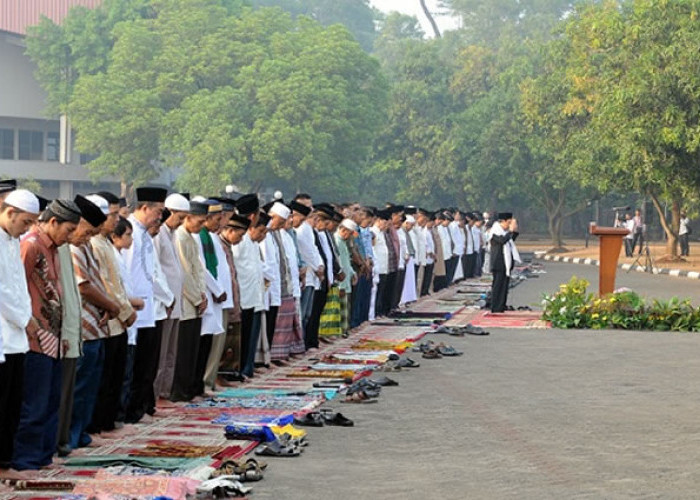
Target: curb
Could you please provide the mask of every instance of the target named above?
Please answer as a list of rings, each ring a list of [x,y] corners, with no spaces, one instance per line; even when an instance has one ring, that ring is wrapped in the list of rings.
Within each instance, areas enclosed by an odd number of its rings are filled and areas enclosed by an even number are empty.
[[[557,262],[579,264],[599,266],[599,261],[596,259],[584,258],[566,257],[543,254],[545,255],[540,254],[536,254],[536,258],[541,260]],[[653,274],[674,276],[675,277],[683,277],[691,279],[700,279],[700,272],[677,269],[661,268],[653,267],[652,272]],[[633,266],[630,264],[619,264],[617,268],[627,271],[632,270],[638,272],[645,272],[646,270],[644,266]]]

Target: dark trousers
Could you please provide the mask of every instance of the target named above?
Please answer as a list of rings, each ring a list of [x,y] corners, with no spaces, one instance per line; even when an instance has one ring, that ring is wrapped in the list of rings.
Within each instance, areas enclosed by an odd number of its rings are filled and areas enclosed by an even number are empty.
[[[437,292],[447,287],[447,276],[445,275],[436,275],[433,279],[433,292]]]
[[[262,324],[262,312],[255,312],[253,308],[242,310],[241,319],[241,368],[240,373],[248,377],[252,377],[254,373],[255,361],[255,357]]]
[[[315,288],[311,286],[307,286],[302,290],[302,294],[300,300],[300,306],[301,320],[303,331],[306,332],[308,328],[308,326],[312,311]]]
[[[468,278],[469,271],[469,260],[467,254],[465,254],[460,257],[461,259],[464,276],[465,279]]]
[[[69,445],[70,437],[70,428],[74,397],[74,392],[76,377],[78,358],[63,358],[61,362],[62,379],[61,386],[61,398],[59,410],[58,439],[58,446],[65,446]]]
[[[179,322],[177,354],[171,397],[172,401],[189,401],[196,396],[196,379],[195,372],[197,363],[199,346],[201,334],[201,318],[195,318]]]
[[[364,275],[360,275],[358,281],[355,293],[353,293],[353,312],[351,324],[351,328],[357,327],[362,323],[368,320],[372,286],[371,279]]]
[[[472,255],[474,255],[474,262],[473,275],[476,277],[481,277],[482,275],[482,265],[481,254],[480,252],[476,252]]]
[[[396,283],[394,288],[394,292],[392,297],[391,310],[397,309],[401,299],[403,290],[406,272],[405,269],[401,270],[401,269],[397,271]]]
[[[206,368],[212,345],[213,335],[202,335],[199,341],[199,344],[195,369],[195,396],[203,395],[205,391],[205,386],[204,379]]]
[[[61,387],[61,361],[42,354],[29,352],[25,355],[24,372],[24,378],[32,383],[24,383],[22,405],[19,422],[15,436],[12,467],[18,470],[38,469],[52,463],[52,456],[56,450]]]
[[[626,257],[632,257],[633,255],[633,249],[632,242],[633,244],[633,239],[629,238],[624,238],[625,253]]]
[[[446,267],[446,276],[448,286],[453,281],[457,263],[457,257],[453,256],[445,261]]]
[[[383,295],[383,302],[384,300],[383,310],[385,311],[385,315],[389,313],[393,308],[393,302],[396,292],[398,277],[398,271],[394,271],[387,274],[386,284],[386,288]]]
[[[679,238],[681,252],[681,256],[689,256],[689,234],[685,233],[687,234],[680,235]]]
[[[0,469],[6,469],[10,467],[12,460],[15,435],[19,422],[22,404],[25,358],[25,353],[5,354],[5,362],[0,364]]]
[[[634,235],[632,246],[633,253],[638,244],[639,248],[638,253],[641,254],[642,252],[643,247],[644,243],[644,237],[643,232],[635,232]]]
[[[509,287],[509,278],[504,271],[493,271],[493,277],[491,299],[491,312],[504,312],[507,304],[508,291]]]
[[[313,348],[318,348],[319,344],[319,340],[318,336],[321,316],[326,303],[328,291],[327,287],[324,283],[321,288],[315,291],[313,301],[311,315],[308,324],[308,329],[304,332],[305,336],[305,346],[307,350]]]
[[[102,377],[95,407],[92,416],[92,422],[88,428],[88,432],[95,433],[114,430],[121,399],[121,393],[126,363],[128,338],[126,332],[104,340],[104,359]]]
[[[426,264],[424,268],[424,274],[420,292],[420,296],[428,295],[433,278],[434,263],[432,264]]]
[[[483,248],[479,250],[480,266],[480,270],[478,276],[482,276],[484,271],[483,266],[484,268],[486,250]],[[488,272],[488,270],[485,271]]]
[[[385,307],[386,302],[384,298],[386,294],[388,279],[388,274],[379,274],[379,280],[377,284],[375,303],[375,317],[385,316],[388,312]]]
[[[133,369],[136,349],[136,345],[132,345],[128,344],[127,347],[126,361],[124,371],[124,375],[120,398],[120,406],[117,418],[117,422],[124,422],[131,397],[131,388],[133,377]]]
[[[104,359],[104,340],[96,340],[83,342],[83,356],[78,359],[74,394],[73,409],[71,418],[69,446],[73,449],[89,445],[92,440],[86,431],[91,421],[100,386]]]
[[[466,265],[464,269],[465,274],[465,278],[473,278],[475,274],[476,258],[476,253],[472,253],[470,254],[466,254]]]
[[[125,420],[130,423],[138,422],[145,413],[153,414],[155,407],[155,398],[153,384],[157,374],[161,343],[162,321],[157,321],[155,327],[138,329],[133,371],[133,378],[131,386],[131,396]]]
[[[272,346],[275,330],[276,321],[279,309],[279,306],[270,306],[268,311],[266,311],[266,332],[268,343],[270,347]]]

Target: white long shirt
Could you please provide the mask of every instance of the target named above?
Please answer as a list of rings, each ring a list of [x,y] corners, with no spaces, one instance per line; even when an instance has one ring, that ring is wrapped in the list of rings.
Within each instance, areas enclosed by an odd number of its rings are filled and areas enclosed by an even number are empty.
[[[377,226],[372,226],[370,229],[374,235],[374,240],[373,251],[375,256],[374,265],[377,270],[378,274],[388,274],[388,248],[386,244],[386,240],[383,232]]]
[[[452,244],[449,231],[447,227],[440,225],[438,228],[438,234],[439,234],[443,250],[443,255],[446,260],[452,257]]]
[[[466,225],[464,229],[465,229],[466,237],[467,241],[466,250],[467,255],[472,254],[475,252],[474,247],[474,241],[473,234],[469,225]]]
[[[406,239],[406,232],[400,229],[396,231],[397,233],[399,241],[399,246],[398,269],[403,270],[406,266],[406,262],[408,258],[408,245]]]
[[[295,230],[297,237],[297,243],[300,256],[308,268],[305,280],[305,285],[314,287],[315,289],[319,289],[321,285],[319,278],[315,273],[323,265],[323,261],[315,242],[314,231],[310,224],[305,221]]]
[[[420,266],[425,265],[426,253],[425,240],[422,236],[421,231],[423,230],[419,226],[415,225],[409,233],[409,236],[411,239],[415,253],[414,259],[416,264]]]
[[[466,250],[466,245],[464,232],[462,232],[458,222],[454,221],[449,224],[448,228],[451,236],[454,243],[453,256],[460,256],[464,255]]]
[[[292,294],[294,298],[301,298],[301,292],[299,272],[299,263],[297,257],[297,248],[291,235],[286,231],[281,231],[282,239],[292,282]]]
[[[281,305],[281,269],[280,256],[277,243],[271,231],[268,231],[264,240],[260,245],[264,262],[263,263],[263,275],[270,283],[266,293],[265,302],[267,306],[275,307]]]
[[[422,238],[425,244],[426,252],[425,264],[427,265],[434,264],[434,257],[428,255],[435,255],[435,247],[433,238],[430,230],[427,226],[422,228],[421,233]]]
[[[221,309],[230,309],[234,307],[233,295],[232,274],[225,252],[222,245],[221,238],[212,235],[213,243],[217,258],[217,281],[226,294],[226,300],[221,303]]]
[[[0,228],[0,329],[2,333],[0,340],[0,360],[4,360],[4,354],[18,354],[27,352],[29,347],[25,329],[32,316],[31,299],[28,290],[24,268],[20,254],[20,242],[18,238],[13,238],[5,231]]]
[[[471,233],[473,241],[474,248],[474,252],[480,252],[482,245],[482,238],[481,240],[482,234],[480,228],[475,225],[471,227]]]
[[[204,271],[205,281],[208,294],[209,292],[207,307],[202,316],[201,335],[217,335],[224,332],[222,322],[223,317],[222,312],[222,307],[220,303],[215,303],[213,297],[220,297],[224,292],[217,278],[212,275],[207,268],[200,236],[198,232],[191,235],[196,242],[199,253],[200,261]],[[217,235],[211,235],[212,241],[218,240]]]
[[[161,265],[159,259],[154,259],[154,288],[155,310],[155,317],[156,321],[167,319],[167,307],[174,303],[175,297],[168,285],[167,278],[164,273]]]
[[[181,316],[181,311],[182,307],[181,302],[184,277],[182,268],[174,241],[174,232],[164,223],[160,229],[159,234],[153,239],[155,246],[159,263],[166,278],[170,289],[175,298],[175,305],[170,316],[171,319],[179,319]]]
[[[135,218],[133,214],[128,218],[133,227],[133,242],[130,248],[122,252],[134,296],[140,298],[144,301],[144,308],[137,312],[137,318],[134,324],[135,328],[150,328],[155,327],[154,274],[155,248],[151,237],[142,223]]]
[[[252,241],[247,232],[243,237],[240,243],[231,247],[237,274],[240,292],[240,306],[242,310],[253,309],[257,312],[264,310],[264,303],[263,299],[264,291],[264,281],[262,269],[262,260],[258,244]]]

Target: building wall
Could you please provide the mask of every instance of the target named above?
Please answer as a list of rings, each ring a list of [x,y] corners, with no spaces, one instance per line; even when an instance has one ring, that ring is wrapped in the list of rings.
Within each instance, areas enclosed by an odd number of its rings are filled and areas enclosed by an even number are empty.
[[[36,67],[25,53],[24,38],[6,33],[0,33],[0,84],[0,116],[45,119],[46,95],[34,77]]]

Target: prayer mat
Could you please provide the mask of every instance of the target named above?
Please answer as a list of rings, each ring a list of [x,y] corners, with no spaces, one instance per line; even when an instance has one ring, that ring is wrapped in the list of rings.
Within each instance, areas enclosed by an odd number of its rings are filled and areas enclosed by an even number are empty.
[[[288,374],[287,377],[312,378],[337,378],[341,379],[348,378],[353,378],[356,374],[356,372],[352,370],[300,370],[298,371],[294,371]]]
[[[200,446],[200,445],[159,442],[148,444],[145,448],[135,449],[128,452],[129,456],[144,457],[176,457],[187,458],[210,457],[215,454],[219,453],[223,450],[223,446]]]
[[[371,370],[371,366],[364,364],[348,363],[350,364],[339,364],[318,362],[308,367],[313,370],[327,371],[328,370],[337,370],[358,372],[359,371]]]
[[[205,458],[172,458],[150,457],[133,457],[126,454],[102,455],[78,457],[69,457],[63,464],[69,467],[104,467],[118,465],[127,465],[169,471],[192,469],[200,465],[208,464],[210,460]]]
[[[199,482],[185,478],[162,476],[136,476],[130,477],[114,476],[104,473],[92,480],[78,483],[73,490],[73,494],[85,495],[91,498],[117,495],[126,496],[132,498],[155,497],[166,497],[174,499],[184,499],[189,495],[194,495]]]
[[[551,328],[551,323],[541,319],[541,312],[537,311],[509,311],[502,313],[492,313],[488,311],[483,311],[471,320],[471,325],[483,328],[505,328],[528,329],[546,329]]]

